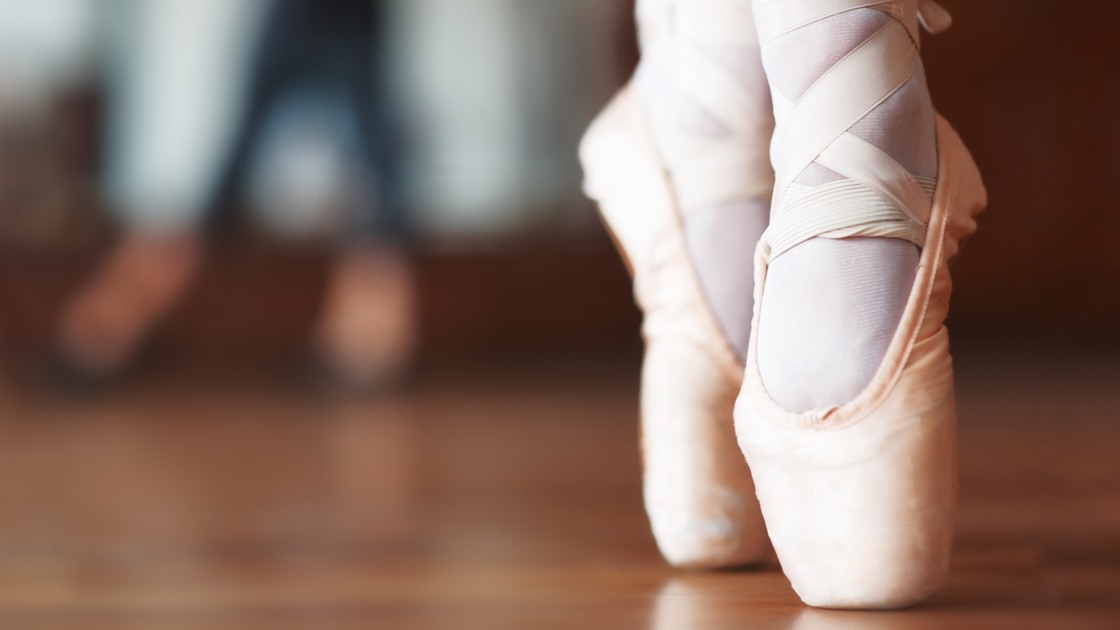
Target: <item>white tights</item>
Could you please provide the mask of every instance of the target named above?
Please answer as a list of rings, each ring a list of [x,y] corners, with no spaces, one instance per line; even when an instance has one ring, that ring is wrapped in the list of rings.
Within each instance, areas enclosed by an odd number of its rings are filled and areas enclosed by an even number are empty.
[[[872,379],[885,354],[903,312],[915,276],[920,250],[908,241],[881,238],[813,239],[796,246],[771,261],[759,323],[758,358],[761,376],[771,398],[794,413],[841,405],[854,399]],[[779,37],[763,49],[762,58],[772,90],[794,102],[835,63],[894,18],[876,9],[858,9],[821,20]],[[934,115],[921,64],[909,82],[849,130],[852,134],[882,149],[917,177],[936,178],[937,160]],[[844,178],[815,162],[798,175],[796,183],[810,187]]]
[[[912,243],[895,239],[869,238],[832,239],[816,238],[794,247],[771,261],[759,323],[758,358],[763,381],[773,400],[795,413],[839,405],[853,400],[871,380],[888,347],[912,286],[920,252]],[[894,18],[880,10],[868,8],[840,13],[783,35],[760,51],[754,33],[746,33],[738,40],[704,36],[701,31],[682,36],[685,43],[731,77],[752,96],[765,102],[771,90],[794,102],[833,65]],[[731,346],[745,357],[753,305],[753,249],[767,222],[769,200],[757,196],[726,199],[697,208],[685,208],[685,231],[690,254],[711,307]],[[729,134],[722,120],[678,83],[667,69],[674,48],[660,46],[643,31],[643,57],[635,79],[670,174],[685,168],[714,143],[742,141]],[[920,61],[912,79],[849,130],[852,134],[882,149],[918,178],[936,178],[937,153],[933,110]],[[676,10],[701,12],[716,4],[723,10],[749,10],[750,0],[676,1]],[[845,178],[814,162],[794,179],[798,185],[815,186]],[[681,135],[707,139],[708,145],[680,141]],[[641,0],[646,7],[672,0]],[[696,197],[689,190],[678,190],[684,198]],[[689,186],[689,181],[674,181],[678,188]]]
[[[730,132],[730,125],[707,107],[672,73],[673,56],[683,48],[701,58],[732,81],[755,106],[754,112],[742,112],[747,117],[762,112],[769,118],[770,96],[750,12],[751,0],[639,0],[639,10],[643,55],[636,76],[636,86],[651,120],[654,135],[671,177],[713,152],[736,148],[726,146],[743,140]],[[732,192],[725,194],[689,190],[698,184],[685,178],[674,178],[674,186],[682,199],[706,198],[705,202],[684,208],[684,228],[688,249],[700,284],[731,348],[742,358],[746,354],[753,304],[753,247],[768,224],[769,191],[746,194]],[[666,26],[648,15],[663,8],[672,3],[676,17],[690,26],[671,33],[656,32]],[[745,16],[749,28],[741,32],[730,32],[715,13]],[[745,149],[765,152],[765,136],[758,137],[759,146]],[[745,179],[758,179],[758,173],[742,173]],[[670,45],[662,45],[668,36],[677,40]],[[736,189],[735,182],[725,182],[729,191]]]

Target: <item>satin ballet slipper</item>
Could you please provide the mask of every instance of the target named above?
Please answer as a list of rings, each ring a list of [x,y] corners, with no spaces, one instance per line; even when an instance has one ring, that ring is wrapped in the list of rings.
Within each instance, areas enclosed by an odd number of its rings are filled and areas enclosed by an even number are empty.
[[[656,542],[667,561],[677,567],[714,568],[759,563],[770,551],[749,468],[735,444],[732,413],[743,371],[705,301],[686,249],[681,216],[670,181],[660,159],[643,107],[633,87],[626,87],[589,128],[580,148],[587,194],[599,203],[600,211],[632,275],[636,300],[644,314],[643,334],[646,345],[641,381],[641,436],[644,500]]]
[[[737,439],[750,464],[770,536],[785,573],[805,603],[818,607],[882,609],[905,607],[926,598],[939,586],[948,568],[957,495],[956,410],[948,334],[944,324],[952,285],[947,262],[957,251],[960,239],[975,230],[974,216],[986,206],[986,193],[974,162],[949,123],[938,116],[939,174],[917,276],[905,312],[885,357],[871,383],[854,401],[841,407],[796,414],[783,409],[769,397],[760,377],[756,353],[757,325],[766,279],[768,256],[763,242],[757,255],[755,323],[743,388],[735,409]]]
[[[975,229],[974,216],[986,205],[986,193],[975,165],[956,133],[937,115],[938,180],[918,179],[887,153],[850,132],[853,126],[911,80],[919,68],[919,23],[934,33],[948,27],[949,15],[929,0],[756,0],[753,6],[763,46],[786,33],[848,10],[878,9],[892,19],[835,64],[793,103],[774,95],[776,127],[771,155],[777,176],[770,225],[756,249],[755,310],[743,388],[735,407],[736,434],[752,471],[771,541],[792,587],[808,605],[835,608],[888,609],[912,605],[934,592],[947,572],[956,505],[956,415],[948,335],[944,325],[951,288],[947,261],[956,253],[960,239]],[[860,394],[846,404],[796,413],[781,407],[767,392],[758,362],[758,339],[770,261],[810,238],[891,237],[910,241],[922,249],[913,286],[898,325],[876,373]],[[796,176],[814,162],[833,170],[844,178],[814,187],[797,185]]]

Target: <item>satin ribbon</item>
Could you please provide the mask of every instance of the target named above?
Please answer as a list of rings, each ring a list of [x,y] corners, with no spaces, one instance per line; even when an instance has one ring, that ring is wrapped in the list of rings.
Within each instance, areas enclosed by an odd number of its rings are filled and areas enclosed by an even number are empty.
[[[952,23],[952,18],[948,11],[939,4],[933,0],[919,0],[918,18],[923,28],[932,34],[938,34],[948,29]]]

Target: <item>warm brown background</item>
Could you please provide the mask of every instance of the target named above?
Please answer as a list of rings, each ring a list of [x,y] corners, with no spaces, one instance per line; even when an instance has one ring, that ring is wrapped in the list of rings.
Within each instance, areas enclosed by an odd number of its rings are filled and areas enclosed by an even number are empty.
[[[949,32],[926,39],[924,53],[935,101],[971,147],[988,183],[991,203],[955,265],[956,289],[950,323],[961,339],[978,336],[1112,340],[1120,329],[1120,188],[1114,184],[1120,170],[1120,4],[1102,0],[1071,3],[1054,0],[944,0],[956,22]],[[637,343],[638,314],[631,301],[626,277],[603,234],[597,231],[558,239],[545,234],[524,234],[500,243],[452,248],[430,243],[418,246],[426,347],[436,352]],[[157,339],[156,346],[180,355],[278,353],[298,347],[315,312],[327,260],[311,250],[284,250],[235,240],[217,247],[210,269]],[[4,245],[0,254],[0,325],[11,346],[41,343],[59,299],[89,270],[98,250],[94,244],[57,251]],[[9,181],[18,166],[21,181],[45,181],[89,167],[90,143],[96,139],[90,105],[72,100],[61,104],[49,141],[58,146],[39,161],[61,160],[64,165],[34,169],[23,144],[18,163],[7,161]],[[81,198],[81,187],[49,186],[55,195],[3,195],[0,205],[57,205]],[[632,23],[619,23],[619,45],[637,60]]]
[[[989,332],[1096,338],[1113,337],[1120,328],[1120,190],[1115,183],[1120,172],[1120,40],[1115,29],[1120,19],[1120,4],[1104,1],[1070,3],[1053,0],[947,0],[943,4],[954,14],[954,27],[943,35],[927,38],[924,52],[935,103],[958,129],[979,163],[990,193],[990,206],[980,219],[980,230],[967,244],[956,265],[952,323],[959,327]]]

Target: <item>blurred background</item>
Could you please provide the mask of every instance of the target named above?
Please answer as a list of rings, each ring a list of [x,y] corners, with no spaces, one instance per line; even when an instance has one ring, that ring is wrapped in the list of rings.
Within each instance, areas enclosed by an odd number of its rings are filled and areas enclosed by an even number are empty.
[[[635,313],[619,289],[625,283],[589,202],[582,197],[575,147],[585,125],[625,78],[637,58],[629,5],[611,1],[533,2],[287,2],[193,3],[63,0],[30,3],[13,0],[0,4],[3,142],[0,224],[3,251],[2,310],[5,349],[37,351],[57,344],[61,319],[83,285],[96,284],[98,264],[133,233],[165,239],[200,230],[209,249],[197,269],[182,260],[148,265],[173,278],[175,307],[153,320],[148,350],[183,355],[282,356],[305,343],[330,283],[327,259],[352,240],[396,241],[417,257],[423,347],[473,349],[524,343],[563,344],[634,336]],[[570,263],[582,270],[579,283],[563,277]]]
[[[629,75],[638,58],[631,0],[0,0],[0,356],[0,581],[31,584],[0,604],[46,590],[72,612],[100,606],[125,613],[153,601],[137,589],[151,566],[184,566],[186,584],[220,583],[198,598],[207,607],[254,601],[247,575],[213,568],[243,558],[404,558],[418,566],[609,562],[651,570],[657,579],[633,591],[653,599],[664,576],[641,515],[636,427],[640,321],[625,270],[581,187],[575,148],[585,126]],[[1120,598],[1120,474],[1107,447],[1120,437],[1120,399],[1112,395],[1120,357],[1120,115],[1120,6],[1105,0],[1079,3],[1076,13],[1057,0],[944,0],[955,27],[923,44],[934,101],[970,146],[988,185],[991,203],[954,266],[955,294],[950,320],[962,380],[962,568],[1029,570],[1049,562],[1090,565],[1112,577],[1079,602]],[[68,572],[78,565],[129,576],[102,592]],[[511,581],[490,586],[535,601]],[[961,577],[949,591],[962,602],[970,582]],[[1030,598],[1009,586],[1004,603]],[[380,586],[408,579],[389,571]]]
[[[152,349],[184,355],[286,353],[305,341],[324,291],[326,246],[361,233],[345,198],[347,164],[299,168],[316,157],[315,139],[300,138],[300,93],[261,96],[262,64],[261,39],[285,36],[284,27],[269,26],[266,0],[169,11],[158,2],[55,0],[31,3],[9,0],[0,4],[0,125],[0,240],[3,256],[0,317],[7,351],[48,346],[66,301],[125,233],[201,225],[211,246],[207,260],[151,339]],[[374,50],[356,63],[377,80],[366,97],[388,129],[368,133],[381,145],[356,178],[392,191],[393,232],[417,258],[422,346],[430,351],[634,341],[636,316],[592,205],[581,196],[575,146],[587,122],[628,75],[637,57],[630,4],[624,0],[513,3],[500,0],[386,2],[376,3],[376,32],[351,34],[352,46]],[[1092,340],[1113,339],[1120,310],[1120,262],[1110,241],[1120,230],[1113,177],[1120,165],[1117,46],[1103,25],[1116,17],[1108,2],[1086,4],[1093,20],[1071,20],[1053,2],[947,4],[958,25],[942,36],[927,38],[925,54],[937,107],[957,126],[983,169],[993,200],[980,229],[956,263],[953,328],[988,335]],[[1067,47],[1037,46],[1038,37],[1077,28]],[[330,100],[311,97],[307,119],[332,116]],[[375,19],[340,1],[338,11]]]

